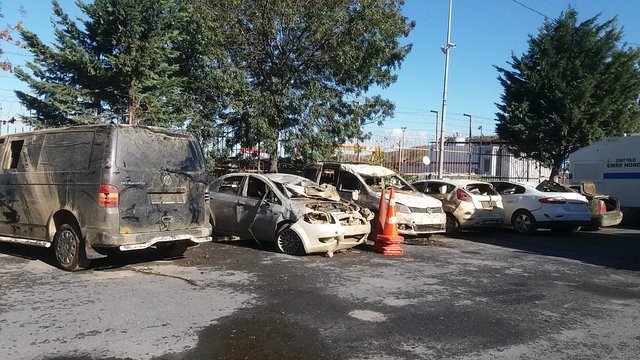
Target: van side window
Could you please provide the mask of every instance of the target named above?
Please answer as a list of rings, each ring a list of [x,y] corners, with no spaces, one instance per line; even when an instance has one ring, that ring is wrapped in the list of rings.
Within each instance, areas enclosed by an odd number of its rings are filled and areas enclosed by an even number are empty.
[[[20,156],[24,142],[24,140],[14,140],[16,141],[11,141],[11,147],[10,160],[11,158],[10,164],[8,168],[11,169],[17,169],[20,158]]]
[[[71,131],[69,132],[50,133],[46,135],[38,164],[38,170],[43,171],[69,171],[84,170],[89,168],[92,151],[94,131]]]
[[[343,190],[360,190],[361,186],[361,184],[358,178],[353,174],[344,171],[342,172],[341,173],[341,185],[340,189]]]

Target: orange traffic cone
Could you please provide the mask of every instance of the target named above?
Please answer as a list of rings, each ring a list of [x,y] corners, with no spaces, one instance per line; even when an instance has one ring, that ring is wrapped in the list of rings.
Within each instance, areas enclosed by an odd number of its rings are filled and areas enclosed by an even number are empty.
[[[374,247],[376,250],[386,256],[400,256],[404,254],[403,249],[397,244],[404,243],[404,238],[398,235],[396,212],[395,195],[394,189],[392,186],[390,190],[389,205],[386,211],[386,221],[382,233],[376,236]]]
[[[376,237],[382,233],[386,222],[387,206],[384,187],[383,186],[381,193],[378,215],[374,220],[374,227],[372,235],[369,239],[375,241]]]

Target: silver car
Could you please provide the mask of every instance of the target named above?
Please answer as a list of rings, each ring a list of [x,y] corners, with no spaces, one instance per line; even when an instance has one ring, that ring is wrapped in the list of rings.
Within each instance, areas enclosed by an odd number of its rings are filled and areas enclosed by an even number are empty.
[[[325,253],[330,257],[335,252],[351,248],[365,242],[370,231],[370,220],[373,216],[371,212],[353,203],[342,201],[335,188],[330,185],[319,185],[303,177],[287,174],[268,174],[234,173],[221,176],[210,184],[210,199],[211,221],[215,235],[230,235],[242,238],[253,238],[258,241],[275,242],[278,250],[283,253],[294,255],[314,253]]]

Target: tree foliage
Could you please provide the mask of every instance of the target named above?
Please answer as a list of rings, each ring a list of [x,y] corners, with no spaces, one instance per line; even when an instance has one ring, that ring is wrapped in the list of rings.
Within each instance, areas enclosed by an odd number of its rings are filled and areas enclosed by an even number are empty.
[[[498,107],[496,132],[513,151],[552,167],[552,177],[556,175],[562,163],[570,153],[602,138],[640,129],[640,113],[636,102],[640,93],[640,51],[621,43],[623,32],[617,27],[616,18],[600,23],[597,16],[579,23],[577,10],[570,8],[557,19],[545,21],[537,36],[529,36],[529,50],[519,58],[513,55],[509,63],[511,70],[496,66],[504,92]]]
[[[277,145],[279,138],[291,153],[295,150],[310,161],[349,138],[361,136],[360,129],[365,122],[380,122],[392,114],[393,106],[391,102],[378,96],[365,96],[372,86],[386,87],[396,81],[393,72],[401,63],[410,50],[410,45],[401,45],[398,40],[408,35],[414,25],[401,14],[402,0],[344,0],[340,1],[304,0],[229,0],[218,3],[218,14],[225,30],[225,46],[232,64],[242,75],[242,86],[238,88],[223,120],[233,128],[236,139],[248,146],[259,143],[271,154],[270,171],[276,171]]]
[[[17,91],[17,96],[25,106],[35,114],[32,122],[37,126],[57,126],[112,121],[165,126],[180,125],[185,121],[182,109],[183,97],[182,87],[184,80],[180,73],[179,56],[176,45],[184,34],[179,33],[177,24],[185,22],[183,9],[170,0],[96,0],[89,4],[78,1],[78,5],[87,18],[79,25],[65,13],[56,0],[53,0],[55,42],[53,46],[46,45],[36,34],[21,28],[20,33],[34,55],[34,61],[26,63],[28,70],[18,68],[14,71],[18,78],[28,83],[32,93]]]
[[[20,18],[13,24],[7,24],[1,27],[0,28],[0,41],[18,47],[23,48],[26,46],[19,40],[14,38],[13,33],[17,31],[22,28],[23,21],[23,17],[25,13],[24,8],[19,8]],[[0,71],[10,71],[14,65],[10,61],[5,58],[3,49],[0,45]],[[0,20],[5,19],[2,10],[0,6]]]
[[[223,128],[230,130],[236,142],[245,147],[259,146],[271,154],[271,171],[277,170],[277,143],[284,143],[286,149],[312,161],[330,152],[334,146],[349,138],[366,136],[360,132],[363,124],[382,121],[393,113],[394,106],[389,100],[366,94],[373,86],[386,87],[396,81],[395,72],[412,47],[398,41],[409,34],[414,24],[401,14],[402,0],[95,0],[89,4],[77,2],[85,17],[79,25],[64,12],[56,0],[52,0],[55,18],[55,45],[47,45],[35,34],[25,29],[20,33],[34,55],[34,61],[27,63],[27,69],[16,69],[16,75],[30,86],[32,92],[16,92],[22,103],[35,114],[34,124],[40,126],[55,126],[112,121],[167,126],[185,126],[205,143],[213,141]]]

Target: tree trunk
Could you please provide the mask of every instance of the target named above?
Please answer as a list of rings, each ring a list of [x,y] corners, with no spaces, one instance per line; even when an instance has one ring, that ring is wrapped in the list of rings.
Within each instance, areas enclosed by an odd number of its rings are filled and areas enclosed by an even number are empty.
[[[270,159],[269,173],[277,173],[278,171],[278,158],[277,149],[276,151],[270,152]]]

